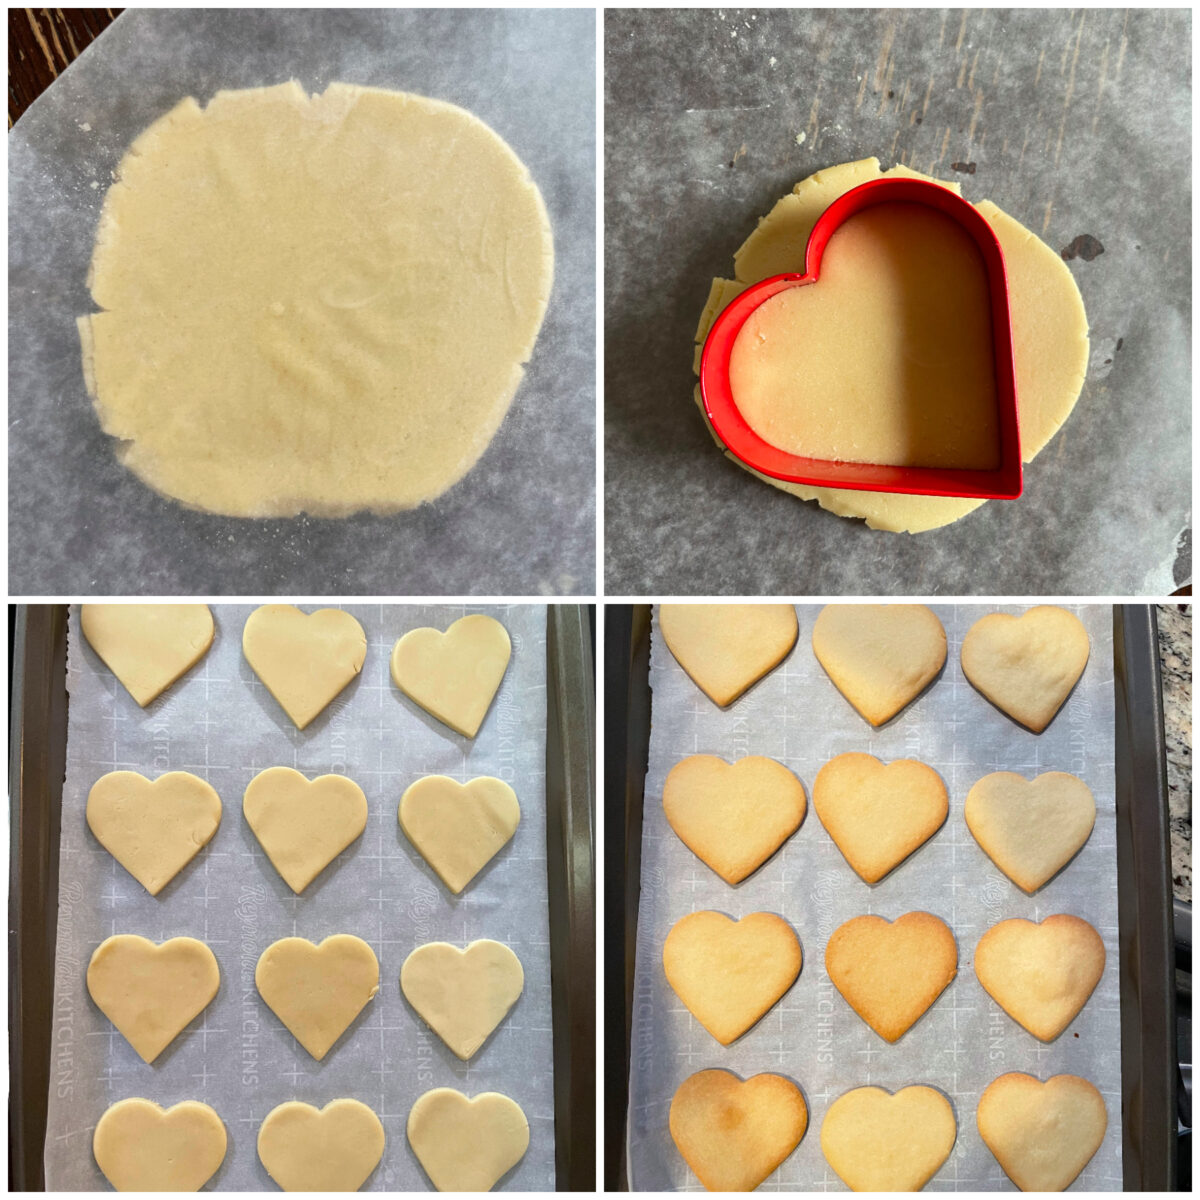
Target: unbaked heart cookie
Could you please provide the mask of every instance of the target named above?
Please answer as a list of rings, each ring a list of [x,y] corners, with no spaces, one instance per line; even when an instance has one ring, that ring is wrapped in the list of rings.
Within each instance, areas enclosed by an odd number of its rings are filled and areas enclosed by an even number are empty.
[[[835,604],[825,606],[814,624],[812,638],[814,654],[836,687],[860,714],[874,726],[883,725],[918,697],[937,675],[945,663],[947,642],[940,619],[925,605],[885,604],[871,605]]]
[[[719,706],[726,707],[782,662],[794,645],[799,631],[795,608],[787,604],[661,604],[658,613],[659,628],[670,651],[693,681]]]
[[[1050,915],[1039,923],[1017,918],[1000,922],[984,934],[975,951],[974,964],[979,983],[1014,1020],[1043,1042],[1053,1041],[1080,1012],[1103,975],[1106,955],[1102,938],[1089,923],[1071,914]]]
[[[512,1008],[523,990],[524,974],[519,958],[509,947],[493,940],[476,940],[463,949],[441,942],[422,945],[408,955],[401,969],[400,986],[408,1002],[456,1055],[465,1062],[476,1053]]]
[[[897,760],[886,765],[870,754],[845,753],[829,761],[819,772],[813,786],[813,802],[820,821],[853,869],[865,882],[875,884],[901,863],[941,828],[948,814],[948,792],[938,773],[916,760]]]
[[[220,823],[222,808],[218,793],[206,782],[186,772],[170,772],[152,781],[133,771],[115,771],[102,776],[89,791],[86,807],[86,820],[93,834],[110,854],[153,895],[157,895],[213,837]]]
[[[764,912],[752,913],[736,921],[718,912],[700,911],[681,918],[668,933],[663,949],[664,970],[669,984],[698,1021],[720,1042],[727,1046],[753,1027],[793,985],[802,966],[801,944],[791,926],[779,916]]]
[[[503,624],[488,615],[474,614],[458,619],[443,633],[433,628],[417,628],[402,636],[393,647],[390,666],[392,680],[404,694],[443,723],[469,739],[475,737],[502,682],[511,654],[511,641]]]
[[[1088,1080],[1072,1075],[1057,1075],[1042,1083],[1030,1075],[1013,1072],[999,1077],[984,1090],[977,1107],[977,1124],[980,1135],[1010,1179],[1023,1191],[1047,1192],[1064,1190],[1074,1181],[1101,1145],[1107,1128],[1107,1114],[1102,1095]]]
[[[138,935],[123,934],[109,937],[94,951],[88,966],[86,980],[90,997],[146,1063],[152,1063],[165,1048],[215,997],[221,976],[215,956],[205,943],[189,937],[174,937],[159,945]]]
[[[93,1135],[93,1154],[100,1169],[116,1191],[199,1191],[224,1162],[227,1146],[226,1128],[217,1113],[208,1105],[195,1101],[183,1101],[165,1109],[147,1099],[129,1098],[111,1105],[100,1118]]]
[[[957,971],[957,946],[952,933],[945,923],[928,912],[907,912],[892,923],[877,915],[864,915],[847,921],[834,931],[826,946],[825,960],[828,976],[852,1008],[879,1035],[893,1044],[918,1020],[955,978]]]
[[[365,660],[367,641],[362,627],[352,615],[339,609],[321,609],[307,615],[293,605],[264,605],[252,613],[244,626],[242,644],[246,660],[296,726],[304,730],[359,673]]]
[[[80,611],[81,628],[87,641],[139,705],[144,708],[196,664],[210,648],[214,634],[214,622],[209,606],[201,604],[83,604]]]
[[[1063,772],[1047,772],[1030,781],[1012,772],[997,772],[983,777],[968,791],[963,814],[972,835],[997,866],[1025,892],[1032,894],[1061,870],[1076,855],[1089,838],[1095,822],[1096,807],[1092,792],[1082,780]]]
[[[758,1187],[796,1148],[807,1130],[808,1114],[803,1095],[796,1085],[781,1075],[762,1073],[743,1081],[728,1071],[712,1069],[693,1074],[680,1085],[672,1100],[669,1116],[669,1131],[682,1157],[708,1191],[750,1191]]]
[[[1038,734],[1050,723],[1082,675],[1090,655],[1090,641],[1085,627],[1077,617],[1060,607],[1034,606],[1019,616],[1003,613],[988,614],[975,623],[964,638],[961,653],[962,670],[971,684],[993,704],[1021,724]]]
[[[276,870],[297,895],[335,858],[362,834],[368,816],[368,804],[360,787],[344,776],[324,775],[310,781],[298,771],[285,767],[271,767],[255,776],[244,792],[243,809],[247,822]]]
[[[367,1106],[354,1099],[335,1099],[319,1110],[309,1104],[293,1101],[279,1105],[268,1114],[260,1128],[257,1141],[258,1155],[269,1175],[282,1190],[311,1192],[356,1191],[365,1183],[381,1159],[385,1145],[384,1129],[376,1114]]]
[[[530,1143],[528,1122],[520,1106],[507,1096],[492,1091],[470,1098],[453,1089],[437,1088],[420,1096],[410,1111],[407,1126],[407,1136],[414,1153],[428,1177],[438,1191],[488,1191],[522,1159]]]
[[[860,1087],[844,1094],[831,1105],[821,1127],[821,1146],[827,1162],[853,1191],[888,1192],[921,1190],[948,1158],[956,1140],[957,1128],[952,1106],[940,1092],[925,1086],[910,1086],[891,1094],[878,1087]]]
[[[501,780],[482,776],[463,784],[444,776],[429,776],[416,781],[402,795],[398,813],[400,825],[408,838],[453,893],[459,894],[514,835],[520,821],[520,805],[512,788]]]
[[[713,755],[693,755],[675,764],[665,780],[662,805],[669,824],[685,845],[729,884],[736,884],[757,870],[800,827],[807,809],[803,785],[791,771],[772,759],[758,756],[745,757],[731,764]]]
[[[276,941],[263,952],[256,965],[255,982],[261,996],[288,1029],[314,1058],[321,1061],[365,1006],[378,993],[379,969],[375,954],[367,943],[349,934],[329,935],[319,945],[295,936]]]

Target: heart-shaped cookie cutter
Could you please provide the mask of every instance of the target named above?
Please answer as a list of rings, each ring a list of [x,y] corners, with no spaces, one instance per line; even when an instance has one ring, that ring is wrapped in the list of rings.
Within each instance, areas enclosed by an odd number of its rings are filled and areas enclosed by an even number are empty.
[[[1022,493],[1022,471],[1007,278],[1003,255],[996,235],[984,217],[969,203],[944,186],[923,180],[887,178],[870,181],[843,194],[826,209],[811,231],[806,248],[804,274],[780,273],[752,286],[731,302],[717,317],[705,341],[700,370],[701,402],[716,434],[731,453],[753,470],[777,479],[814,486],[899,493],[1012,500]],[[823,253],[836,230],[846,221],[867,208],[890,203],[923,205],[947,215],[971,236],[981,254],[988,283],[999,441],[999,466],[990,470],[892,465],[836,461],[796,455],[766,441],[750,427],[738,407],[730,384],[730,359],[738,335],[751,314],[772,297],[789,288],[818,283]]]

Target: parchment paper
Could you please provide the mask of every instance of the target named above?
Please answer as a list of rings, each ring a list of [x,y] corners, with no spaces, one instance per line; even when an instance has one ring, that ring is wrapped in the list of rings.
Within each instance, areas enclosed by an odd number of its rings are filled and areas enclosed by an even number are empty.
[[[670,1100],[684,1078],[706,1068],[727,1068],[744,1078],[763,1071],[785,1075],[802,1087],[809,1110],[808,1130],[799,1147],[763,1185],[766,1190],[847,1190],[820,1153],[820,1125],[831,1103],[845,1092],[868,1083],[893,1091],[916,1082],[940,1089],[953,1102],[959,1128],[955,1149],[926,1190],[1014,1190],[977,1133],[974,1114],[980,1093],[998,1075],[1019,1070],[1044,1079],[1061,1072],[1082,1075],[1100,1088],[1109,1114],[1105,1141],[1074,1187],[1083,1190],[1121,1189],[1121,1117],[1111,609],[1101,606],[1076,608],[1091,638],[1091,658],[1080,683],[1047,730],[1035,736],[999,712],[965,681],[958,660],[963,636],[978,617],[997,607],[935,606],[948,636],[947,667],[927,692],[889,724],[875,732],[842,697],[815,660],[810,644],[816,606],[799,606],[799,642],[784,664],[723,712],[689,680],[660,639],[655,615],[651,661],[653,719],[645,797],[630,1093],[629,1156],[632,1185],[639,1190],[702,1189],[671,1141],[667,1123]],[[661,804],[663,780],[674,763],[693,753],[715,753],[729,760],[756,754],[774,757],[804,782],[810,805],[801,828],[761,870],[734,889],[688,851],[666,823]],[[707,908],[738,918],[755,911],[774,911],[789,921],[800,938],[804,959],[798,982],[759,1023],[731,1047],[723,1047],[689,1014],[667,983],[661,967],[661,947],[673,923],[689,912]],[[913,856],[873,888],[862,882],[845,861],[811,809],[811,788],[817,772],[831,757],[849,751],[869,752],[884,761],[913,757],[938,770],[951,794],[948,823]],[[958,978],[895,1045],[887,1044],[853,1012],[824,972],[824,949],[830,934],[847,919],[869,912],[893,919],[911,910],[928,910],[946,921],[958,941]],[[972,968],[974,947],[989,927],[1013,916],[1036,920],[1063,911],[1091,921],[1104,939],[1107,958],[1103,978],[1082,1011],[1053,1044],[1044,1045],[1009,1018],[980,987]],[[961,815],[967,791],[980,777],[1002,769],[1030,777],[1055,769],[1077,774],[1092,788],[1098,811],[1094,832],[1075,860],[1031,898],[1006,878],[976,844]]]
[[[528,1154],[500,1186],[516,1191],[554,1188],[554,1140],[550,978],[545,857],[545,609],[539,605],[484,609],[502,621],[512,637],[513,656],[499,693],[474,743],[450,731],[403,697],[390,681],[388,658],[396,638],[413,627],[447,625],[466,611],[461,607],[347,606],[367,631],[369,650],[360,678],[304,731],[297,731],[241,656],[241,630],[253,606],[216,606],[217,640],[204,660],[143,712],[79,635],[77,608],[71,614],[68,669],[69,705],[68,763],[63,802],[51,1086],[45,1161],[49,1190],[108,1188],[90,1153],[93,1128],[108,1104],[137,1095],[164,1105],[195,1098],[213,1106],[228,1128],[229,1153],[210,1186],[225,1190],[275,1190],[256,1154],[258,1126],[275,1105],[294,1098],[316,1105],[347,1095],[371,1106],[384,1124],[387,1148],[367,1190],[431,1190],[404,1136],[408,1111],[420,1094],[443,1085],[471,1095],[495,1089],[517,1100],[531,1123]],[[146,1065],[92,1003],[84,983],[87,963],[98,943],[114,933],[136,933],[158,941],[183,934],[205,940],[218,959],[222,981],[216,998],[152,1065]],[[98,776],[120,768],[151,776],[186,769],[210,781],[223,799],[222,823],[212,842],[155,899],[97,843],[85,824],[86,793]],[[291,766],[307,774],[344,773],[361,785],[371,806],[365,833],[297,898],[278,876],[241,815],[242,794],[251,777],[271,765]],[[381,961],[380,991],[320,1064],[310,1057],[261,1000],[253,983],[257,957],[273,941],[293,934],[315,941],[342,931],[364,938]],[[460,945],[483,936],[511,945],[525,969],[524,991],[513,1010],[471,1062],[463,1064],[408,1006],[398,986],[402,961],[415,946],[440,939]],[[399,829],[397,810],[401,794],[414,779],[439,772],[462,781],[489,773],[510,782],[521,803],[521,822],[513,839],[458,898],[450,894]]]
[[[16,594],[91,595],[566,595],[594,591],[595,318],[595,16],[592,10],[127,10],[33,105],[9,134],[10,308],[9,342],[10,590]],[[490,447],[465,479],[432,504],[390,517],[248,521],[193,512],[155,494],[115,461],[113,440],[103,434],[84,388],[75,317],[95,309],[85,285],[96,223],[112,172],[135,135],[189,94],[205,104],[218,90],[281,83],[295,77],[311,93],[339,81],[415,92],[461,105],[489,124],[527,165],[547,204],[555,243],[555,280],[545,321],[514,403]]]

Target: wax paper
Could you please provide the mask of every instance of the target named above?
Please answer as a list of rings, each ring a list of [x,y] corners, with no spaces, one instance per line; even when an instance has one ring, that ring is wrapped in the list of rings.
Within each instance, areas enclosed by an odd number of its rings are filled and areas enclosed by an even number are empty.
[[[810,638],[818,607],[799,606],[799,642],[783,664],[723,712],[684,673],[653,626],[650,682],[654,714],[645,795],[630,1091],[629,1157],[632,1186],[638,1190],[703,1189],[679,1156],[667,1130],[670,1100],[684,1079],[701,1069],[725,1068],[744,1078],[764,1071],[786,1075],[802,1088],[809,1110],[809,1128],[799,1147],[765,1182],[764,1190],[847,1190],[820,1153],[820,1126],[831,1103],[853,1087],[927,1085],[945,1092],[956,1112],[958,1135],[954,1150],[925,1190],[1014,1190],[975,1129],[975,1110],[982,1089],[1005,1072],[1082,1075],[1101,1089],[1109,1124],[1103,1144],[1074,1186],[1081,1190],[1120,1189],[1122,1183],[1119,994],[1111,608],[1074,607],[1091,636],[1091,660],[1071,697],[1042,735],[1034,735],[999,712],[965,681],[958,660],[965,631],[985,612],[1017,609],[962,605],[933,607],[947,630],[948,654],[945,670],[926,693],[885,726],[875,731],[842,697],[814,658]],[[664,777],[679,759],[694,753],[773,757],[799,775],[810,800],[801,829],[758,872],[731,888],[686,848],[666,823],[661,801]],[[693,1018],[665,981],[661,948],[672,925],[687,913],[706,908],[738,918],[755,911],[777,912],[795,928],[805,956],[798,982],[756,1026],[730,1047],[723,1047]],[[828,759],[851,750],[890,760],[915,757],[939,772],[950,793],[950,816],[940,832],[874,887],[862,883],[825,832],[811,805],[812,780]],[[871,912],[891,920],[913,909],[932,912],[949,924],[958,944],[958,976],[911,1029],[890,1046],[851,1010],[824,971],[824,947],[833,930],[852,917]],[[1080,1014],[1054,1042],[1046,1046],[1008,1017],[982,989],[972,969],[974,947],[988,928],[1010,917],[1037,920],[1062,911],[1087,919],[1103,937],[1107,957],[1102,979]],[[1083,778],[1095,796],[1098,817],[1092,835],[1073,863],[1031,897],[1000,873],[973,839],[961,814],[966,793],[980,777],[1002,769],[1028,777],[1061,769]]]
[[[589,10],[218,10],[126,10],[34,104],[9,133],[9,434],[10,590],[24,595],[588,595],[594,590],[595,322],[595,14]],[[431,504],[386,518],[362,514],[345,519],[242,520],[191,511],[154,493],[118,463],[84,388],[75,318],[95,307],[85,286],[96,224],[113,172],[133,138],[187,95],[206,103],[217,91],[282,83],[294,78],[311,93],[337,81],[413,92],[458,104],[492,126],[527,166],[546,202],[555,242],[555,280],[542,330],[511,408],[491,445],[464,480]]]
[[[63,801],[51,1081],[45,1159],[47,1187],[53,1191],[108,1188],[90,1152],[93,1127],[108,1105],[134,1095],[165,1105],[192,1098],[213,1106],[229,1132],[228,1156],[210,1186],[223,1190],[274,1190],[255,1150],[259,1124],[277,1104],[296,1099],[321,1107],[336,1097],[353,1097],[373,1108],[385,1127],[386,1149],[365,1190],[431,1190],[404,1134],[409,1109],[421,1093],[444,1085],[468,1094],[499,1090],[519,1102],[531,1126],[530,1150],[500,1186],[518,1191],[553,1189],[555,1160],[545,833],[545,607],[476,608],[499,618],[512,636],[512,659],[497,697],[474,742],[457,735],[405,698],[389,680],[389,655],[396,638],[414,627],[445,627],[468,610],[455,606],[347,606],[368,634],[368,654],[360,677],[303,731],[297,731],[241,655],[241,630],[253,606],[216,606],[217,636],[206,658],[145,710],[140,710],[79,634],[77,608],[70,624],[68,762]],[[91,1001],[84,982],[88,959],[102,939],[130,932],[159,941],[184,934],[207,942],[219,962],[222,983],[215,999],[151,1065],[145,1064]],[[212,783],[223,800],[222,824],[212,841],[156,898],[151,896],[102,848],[85,825],[86,794],[97,778],[111,770],[134,770],[152,778],[171,770],[188,770]],[[274,940],[295,935],[318,941],[333,933],[351,933],[367,941],[380,961],[380,990],[321,1063],[310,1057],[261,1000],[253,983],[257,958]],[[241,811],[243,790],[255,774],[272,765],[291,766],[309,775],[344,773],[364,788],[370,810],[365,833],[297,897],[265,858]],[[462,945],[481,937],[509,944],[525,969],[524,991],[513,1010],[469,1063],[461,1062],[409,1007],[399,988],[400,967],[412,948],[439,939]],[[490,774],[510,782],[522,806],[515,837],[457,898],[450,893],[400,831],[396,810],[405,787],[428,773],[464,780]]]

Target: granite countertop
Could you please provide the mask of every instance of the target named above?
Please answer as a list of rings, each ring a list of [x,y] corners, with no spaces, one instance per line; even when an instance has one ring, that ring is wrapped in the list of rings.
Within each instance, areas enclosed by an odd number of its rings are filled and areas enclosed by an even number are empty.
[[[1192,647],[1190,605],[1157,605],[1157,613],[1162,680],[1165,740],[1166,744],[1173,882],[1175,898],[1190,903],[1192,887],[1191,858],[1191,725]]]

